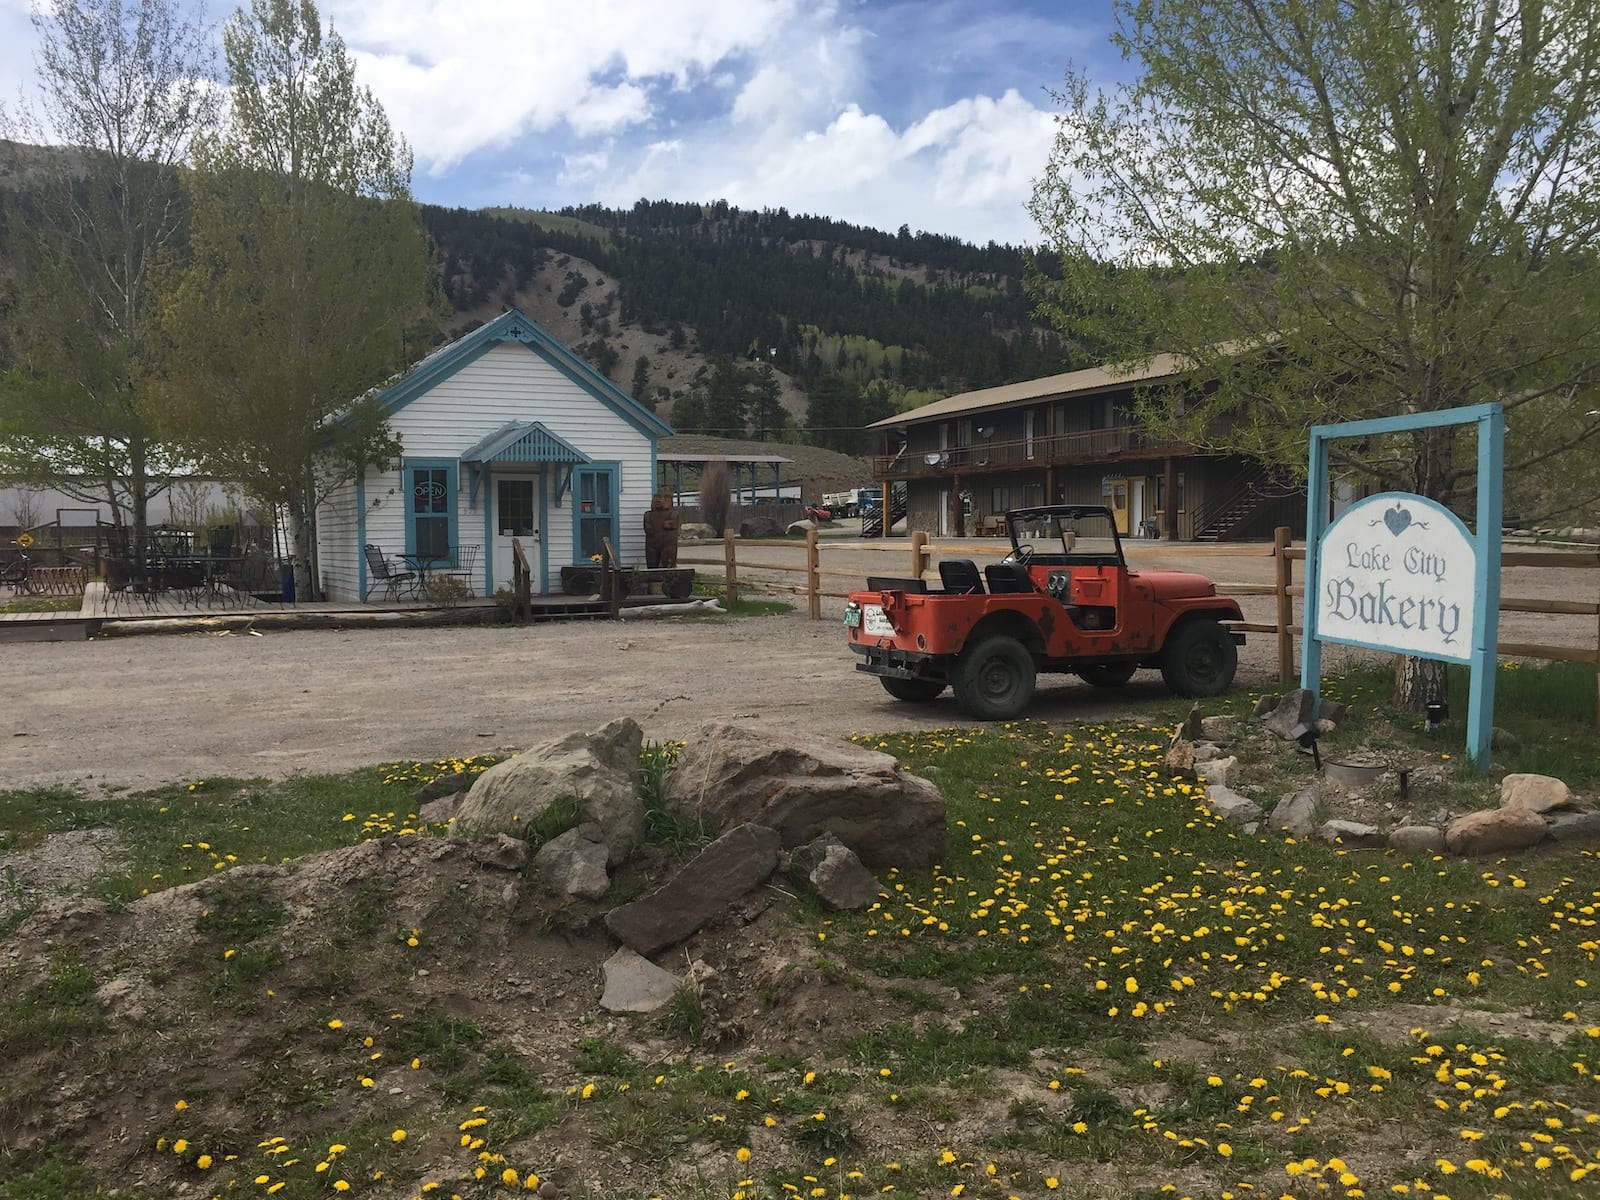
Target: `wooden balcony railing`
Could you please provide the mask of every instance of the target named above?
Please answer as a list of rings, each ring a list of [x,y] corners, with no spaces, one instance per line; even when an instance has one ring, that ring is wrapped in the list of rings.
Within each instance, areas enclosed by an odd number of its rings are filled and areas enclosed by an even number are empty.
[[[1146,458],[1169,454],[1193,454],[1193,446],[1156,437],[1144,428],[1127,426],[1014,440],[983,442],[942,451],[904,452],[895,456],[875,457],[875,479],[947,476],[955,472],[1011,470],[1126,458]],[[936,461],[928,462],[928,456],[937,456]]]

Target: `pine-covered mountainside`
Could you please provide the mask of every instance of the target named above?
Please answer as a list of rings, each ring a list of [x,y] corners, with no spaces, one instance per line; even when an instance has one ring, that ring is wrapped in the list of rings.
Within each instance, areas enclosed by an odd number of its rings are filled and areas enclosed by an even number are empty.
[[[451,312],[433,339],[457,336],[511,306],[523,310],[686,435],[821,447],[859,456],[876,448],[864,425],[946,395],[1086,366],[1094,356],[1036,317],[1024,283],[1030,264],[1026,249],[991,242],[984,247],[902,226],[893,234],[824,217],[777,210],[744,211],[725,203],[639,202],[626,211],[590,206],[551,212],[517,209],[472,210],[424,205],[421,214],[436,251],[439,282]],[[73,151],[0,140],[0,238],[12,207],[28,208],[45,181],[78,169]],[[0,370],[16,356],[0,328]],[[182,237],[165,251],[182,258]],[[832,480],[845,487],[869,481],[864,478]],[[1044,255],[1037,265],[1049,273],[1056,265]]]
[[[992,243],[983,247],[902,227],[895,235],[826,218],[768,210],[750,213],[727,205],[641,201],[626,212],[592,206],[556,212],[423,208],[424,219],[440,256],[443,287],[462,330],[514,305],[564,339],[620,386],[651,405],[683,433],[798,441],[859,453],[871,448],[863,424],[951,393],[1072,369],[1087,362],[1056,330],[1033,318],[1024,282],[1026,251]]]

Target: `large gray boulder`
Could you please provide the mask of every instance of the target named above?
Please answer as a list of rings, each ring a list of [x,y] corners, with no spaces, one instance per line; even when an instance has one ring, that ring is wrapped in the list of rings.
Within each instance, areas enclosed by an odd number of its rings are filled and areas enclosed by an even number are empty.
[[[1262,811],[1257,803],[1225,786],[1212,786],[1207,789],[1206,803],[1212,812],[1228,823],[1241,826],[1249,825],[1261,819]]]
[[[1501,808],[1518,807],[1541,814],[1573,806],[1573,798],[1567,784],[1560,779],[1540,774],[1506,774],[1501,783]]]
[[[784,536],[784,528],[775,517],[764,514],[757,514],[743,517],[737,531],[739,538],[759,539],[776,538]]]
[[[1383,830],[1369,824],[1345,820],[1329,820],[1317,828],[1317,835],[1324,841],[1339,847],[1375,849],[1384,847],[1387,843],[1387,837]]]
[[[1412,825],[1397,827],[1389,833],[1388,846],[1399,854],[1417,854],[1424,853],[1435,854],[1442,853],[1445,848],[1444,832],[1434,825]]]
[[[1554,813],[1550,819],[1548,834],[1551,840],[1559,843],[1580,844],[1600,842],[1600,813],[1594,812]]]
[[[655,1011],[672,1001],[681,981],[674,975],[624,946],[603,963],[604,986],[600,1004],[607,1011],[646,1013]]]
[[[825,834],[791,853],[787,874],[814,892],[825,908],[832,910],[848,910],[866,907],[878,898],[882,886],[851,850],[831,834]]]
[[[1297,840],[1305,840],[1311,837],[1317,826],[1316,814],[1317,796],[1314,790],[1306,789],[1282,796],[1273,809],[1267,821],[1268,827]]]
[[[602,829],[595,823],[586,823],[561,834],[541,847],[533,859],[534,870],[554,894],[593,900],[601,898],[609,888],[610,881],[607,872],[608,850]]]
[[[720,836],[680,869],[665,885],[637,900],[612,910],[604,919],[608,930],[629,948],[647,957],[684,939],[722,915],[731,903],[765,881],[777,866],[780,847],[778,832],[758,824],[742,824]]]
[[[456,814],[456,832],[463,836],[479,836],[493,832],[524,831],[553,807],[565,801],[573,804],[582,815],[576,820],[595,823],[602,829],[612,866],[624,860],[641,842],[645,827],[645,809],[638,782],[642,731],[631,718],[620,718],[591,733],[572,733],[536,746],[483,772],[475,781]]]
[[[1528,808],[1513,806],[1498,809],[1469,812],[1451,822],[1445,832],[1446,847],[1453,853],[1465,856],[1492,854],[1529,848],[1543,839],[1548,829],[1545,819]]]
[[[1307,689],[1294,689],[1280,697],[1275,707],[1264,718],[1265,727],[1284,740],[1295,740],[1293,731],[1297,726],[1315,723],[1316,695]]]
[[[945,852],[945,801],[931,782],[901,770],[893,756],[844,742],[787,734],[780,736],[719,722],[692,736],[667,781],[666,801],[670,806],[699,815],[712,827],[722,831],[750,821],[778,830],[785,848],[801,846],[826,832],[836,835],[868,867],[929,867],[943,860]]]

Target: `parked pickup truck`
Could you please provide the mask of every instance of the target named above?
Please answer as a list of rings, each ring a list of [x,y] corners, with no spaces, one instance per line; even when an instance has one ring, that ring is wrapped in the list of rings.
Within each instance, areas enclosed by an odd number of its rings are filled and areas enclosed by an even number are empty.
[[[1221,622],[1243,620],[1237,601],[1219,596],[1211,580],[1196,574],[1169,570],[1133,571],[1127,567],[1111,509],[1102,506],[1059,505],[1013,510],[1005,516],[1011,552],[981,573],[971,559],[944,559],[939,562],[941,589],[934,591],[922,579],[868,578],[866,589],[850,594],[844,613],[850,648],[859,658],[856,669],[877,676],[888,694],[902,701],[927,703],[951,687],[961,709],[978,720],[1006,720],[1022,714],[1033,700],[1038,672],[1073,673],[1097,688],[1123,686],[1142,668],[1158,668],[1171,691],[1190,697],[1216,696],[1232,684],[1243,634],[1228,630]]]

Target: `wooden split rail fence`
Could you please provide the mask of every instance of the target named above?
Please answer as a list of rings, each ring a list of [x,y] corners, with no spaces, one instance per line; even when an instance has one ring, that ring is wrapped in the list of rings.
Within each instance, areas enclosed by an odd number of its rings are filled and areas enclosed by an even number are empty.
[[[823,597],[842,598],[863,586],[867,572],[823,567],[821,544],[815,531],[809,531],[803,543],[788,539],[735,539],[731,532],[724,536],[720,558],[679,556],[680,566],[722,566],[728,600],[735,602],[742,587],[805,596],[810,620],[821,619]],[[1290,683],[1298,677],[1294,640],[1303,634],[1303,627],[1294,621],[1294,600],[1304,598],[1304,586],[1295,582],[1294,563],[1306,560],[1305,548],[1292,544],[1289,528],[1279,527],[1271,543],[1174,544],[1143,545],[1136,539],[1124,543],[1125,556],[1135,568],[1143,560],[1173,557],[1217,559],[1267,557],[1273,559],[1273,583],[1217,582],[1219,593],[1231,596],[1274,596],[1276,609],[1272,623],[1244,621],[1235,626],[1243,632],[1272,635],[1276,646],[1279,681]],[[1594,664],[1600,677],[1600,596],[1595,600],[1547,600],[1501,596],[1500,612],[1597,617],[1594,646],[1569,646],[1501,641],[1497,650],[1504,657]],[[913,531],[908,542],[871,540],[827,543],[827,550],[899,556],[900,565],[887,564],[884,573],[922,578],[936,557],[1000,558],[1007,548],[933,544],[925,532]],[[1600,568],[1600,551],[1503,550],[1501,568],[1522,567],[1563,570]],[[803,553],[799,563],[745,562],[741,577],[740,549],[775,547]],[[797,583],[763,578],[769,573],[803,576]],[[829,585],[829,580],[849,579],[843,591]],[[1597,702],[1596,725],[1600,731],[1600,706]]]

